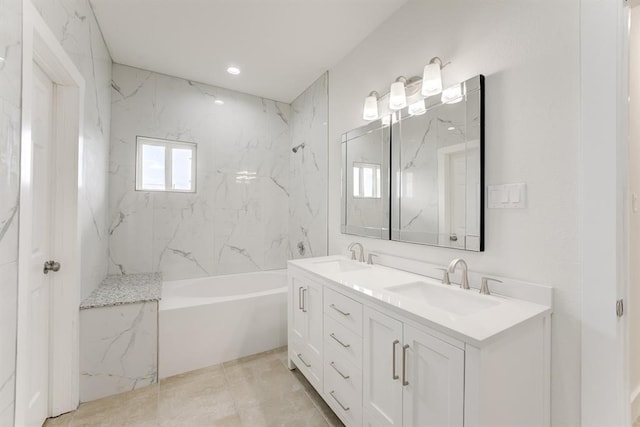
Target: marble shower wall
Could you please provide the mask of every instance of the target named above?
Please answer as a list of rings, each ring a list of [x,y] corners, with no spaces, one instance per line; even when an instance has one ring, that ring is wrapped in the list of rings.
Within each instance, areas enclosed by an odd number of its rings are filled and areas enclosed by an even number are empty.
[[[0,426],[13,426],[14,414],[15,365],[17,311],[18,224],[19,210],[19,168],[21,109],[21,98],[22,0],[0,0],[0,78]]]
[[[300,258],[327,255],[327,163],[328,141],[327,125],[328,109],[328,76],[325,72],[291,104],[291,148],[299,147],[296,152],[290,151],[289,220],[289,246],[293,258]]]
[[[108,166],[111,104],[110,91],[112,61],[99,27],[88,0],[32,0],[34,5],[84,78],[86,87],[85,98],[82,158],[81,169],[82,173],[79,197],[79,216],[81,235],[81,287],[81,300],[89,295],[107,275],[108,249]]]
[[[112,113],[110,171],[110,221],[109,232],[110,272],[116,274],[161,271],[167,280],[284,268],[288,257],[289,152],[289,105],[228,90],[121,65],[114,63],[112,71]],[[136,135],[197,143],[197,193],[159,193],[134,191]],[[215,100],[223,100],[223,105],[214,104]]]

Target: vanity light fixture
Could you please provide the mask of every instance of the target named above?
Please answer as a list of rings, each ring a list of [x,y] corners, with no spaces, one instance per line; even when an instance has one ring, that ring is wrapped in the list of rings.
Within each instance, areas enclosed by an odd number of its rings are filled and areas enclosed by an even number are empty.
[[[376,120],[378,117],[378,101],[379,95],[376,91],[372,91],[365,99],[363,111],[363,120]]]
[[[442,91],[441,99],[442,103],[447,104],[453,104],[462,101],[463,97],[462,84],[457,84]]]
[[[239,75],[241,71],[240,70],[239,68],[234,66],[231,66],[227,68],[227,72],[232,75]]]
[[[422,94],[426,97],[432,96],[441,93],[443,88],[442,81],[442,73],[441,71],[444,67],[440,58],[438,57],[433,57],[430,61],[424,68],[422,86]]]
[[[408,113],[411,115],[417,116],[426,113],[425,102],[424,100],[420,100],[420,101],[410,104],[408,108]]]
[[[392,83],[390,88],[389,103],[389,108],[393,110],[398,110],[403,108],[407,106],[407,100],[405,88],[405,84],[407,83],[407,78],[400,76]]]

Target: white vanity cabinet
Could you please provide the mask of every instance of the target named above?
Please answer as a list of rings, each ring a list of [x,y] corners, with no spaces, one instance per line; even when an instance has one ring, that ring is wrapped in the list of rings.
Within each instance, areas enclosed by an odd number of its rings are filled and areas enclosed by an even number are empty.
[[[323,355],[323,286],[304,276],[289,276],[289,348],[290,358],[315,388],[321,391],[323,380],[323,371],[322,367]]]
[[[431,295],[446,299],[451,291],[451,301],[487,302],[483,305],[449,308],[450,301],[441,302],[441,308],[425,306],[408,298],[398,297],[386,291],[394,281],[399,284],[428,280],[422,277],[381,267],[369,267],[359,276],[352,273],[357,265],[336,257],[317,260],[289,261],[289,368],[297,367],[344,423],[349,427],[411,427],[548,426],[550,422],[550,305],[499,297],[466,297],[468,291],[430,288]],[[524,284],[523,289],[530,293],[539,292]],[[445,286],[426,283],[422,286]]]
[[[464,394],[464,350],[368,307],[364,311],[364,384],[363,403],[366,421],[365,426],[463,426]]]

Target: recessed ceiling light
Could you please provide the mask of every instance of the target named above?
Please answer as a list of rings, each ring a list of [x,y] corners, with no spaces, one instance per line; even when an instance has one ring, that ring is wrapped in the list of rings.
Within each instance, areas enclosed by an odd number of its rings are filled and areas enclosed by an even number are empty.
[[[217,105],[224,105],[224,101],[220,99],[217,99],[213,102]]]
[[[452,126],[447,128],[450,132],[451,131],[456,130],[454,129],[456,128]]]
[[[227,72],[232,75],[236,75],[240,74],[240,70],[239,68],[234,66],[231,66],[227,68]]]

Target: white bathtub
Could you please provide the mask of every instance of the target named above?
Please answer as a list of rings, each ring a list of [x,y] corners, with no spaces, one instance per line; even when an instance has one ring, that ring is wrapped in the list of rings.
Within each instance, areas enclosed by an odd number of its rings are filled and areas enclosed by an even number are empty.
[[[286,270],[269,271],[165,282],[162,288],[162,297],[159,307],[159,378],[163,378],[280,347],[287,344],[287,303],[286,299],[287,279]]]

